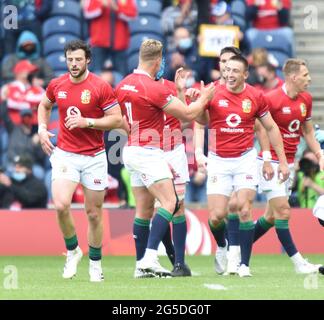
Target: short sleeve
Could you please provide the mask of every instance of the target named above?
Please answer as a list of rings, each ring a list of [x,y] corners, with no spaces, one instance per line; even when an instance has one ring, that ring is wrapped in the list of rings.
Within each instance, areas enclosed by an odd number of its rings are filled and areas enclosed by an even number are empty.
[[[258,118],[262,118],[264,116],[268,113],[269,109],[268,99],[260,92],[257,100],[258,106],[257,116]]]
[[[53,104],[56,101],[55,96],[55,81],[53,80],[51,80],[47,87],[46,92],[46,96]]]
[[[173,95],[171,89],[158,82],[154,82],[154,86],[152,86],[152,87],[149,93],[150,93],[150,97],[149,98],[152,104],[158,108],[160,109],[164,109],[172,100],[174,96]]]
[[[99,107],[104,111],[108,110],[112,108],[117,105],[118,105],[118,102],[115,94],[112,88],[109,84],[105,83],[102,86],[100,101],[100,103]]]

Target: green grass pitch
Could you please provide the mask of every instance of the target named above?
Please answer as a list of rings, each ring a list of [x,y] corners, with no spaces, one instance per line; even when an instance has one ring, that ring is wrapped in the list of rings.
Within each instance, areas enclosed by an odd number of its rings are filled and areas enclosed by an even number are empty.
[[[309,277],[295,274],[292,264],[286,255],[257,255],[252,257],[251,268],[254,277],[248,278],[240,278],[236,276],[221,276],[214,274],[213,257],[209,256],[193,256],[187,257],[187,261],[195,275],[187,278],[149,279],[133,279],[134,263],[134,257],[104,257],[103,262],[105,277],[105,283],[90,283],[88,273],[88,260],[85,256],[79,265],[78,274],[74,279],[66,280],[61,277],[65,257],[0,257],[0,299],[72,299],[147,300],[162,300],[166,299],[177,300],[260,299],[324,299],[324,276],[320,274]],[[17,271],[17,289],[9,288],[11,281],[8,266],[14,266]],[[324,256],[316,255],[308,255],[309,260],[314,263],[324,263]],[[166,267],[171,267],[166,257],[160,257],[161,264]]]

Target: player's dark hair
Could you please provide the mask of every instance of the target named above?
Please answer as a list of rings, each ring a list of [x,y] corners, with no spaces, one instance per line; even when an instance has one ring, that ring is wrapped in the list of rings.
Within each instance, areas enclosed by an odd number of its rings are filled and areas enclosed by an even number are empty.
[[[87,59],[91,59],[91,51],[90,47],[87,43],[82,40],[78,39],[79,40],[73,40],[67,43],[64,48],[64,54],[66,58],[66,55],[67,51],[75,51],[80,49],[84,51],[85,52],[85,56]]]
[[[242,55],[242,53],[240,49],[236,47],[232,46],[226,46],[228,47],[224,47],[220,52],[220,56],[226,53],[233,53],[235,55]]]
[[[241,62],[244,66],[245,71],[248,71],[249,65],[247,60],[241,55],[236,55],[232,57],[228,60],[231,61],[237,61]]]

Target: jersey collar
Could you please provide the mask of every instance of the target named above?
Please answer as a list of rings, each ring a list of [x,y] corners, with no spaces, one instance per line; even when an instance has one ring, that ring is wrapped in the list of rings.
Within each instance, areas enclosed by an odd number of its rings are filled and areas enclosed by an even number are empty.
[[[286,85],[286,84],[285,82],[282,86],[282,89],[285,94],[288,95]]]
[[[143,70],[138,69],[134,69],[133,73],[138,74],[146,75],[152,79],[151,75],[145,71]]]

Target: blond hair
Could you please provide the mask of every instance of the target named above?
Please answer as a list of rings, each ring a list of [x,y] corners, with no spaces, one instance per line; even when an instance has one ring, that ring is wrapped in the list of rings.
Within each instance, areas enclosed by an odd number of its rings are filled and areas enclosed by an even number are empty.
[[[252,62],[254,66],[259,66],[268,62],[268,51],[264,48],[254,48],[252,52]]]
[[[146,62],[154,60],[162,56],[162,53],[163,45],[160,41],[153,39],[147,39],[142,42],[140,49],[139,55],[140,61]]]
[[[301,66],[306,66],[306,62],[304,60],[300,59],[292,59],[293,58],[286,60],[286,61],[283,67],[283,71],[285,76],[289,76],[289,75],[298,73],[300,70]]]

